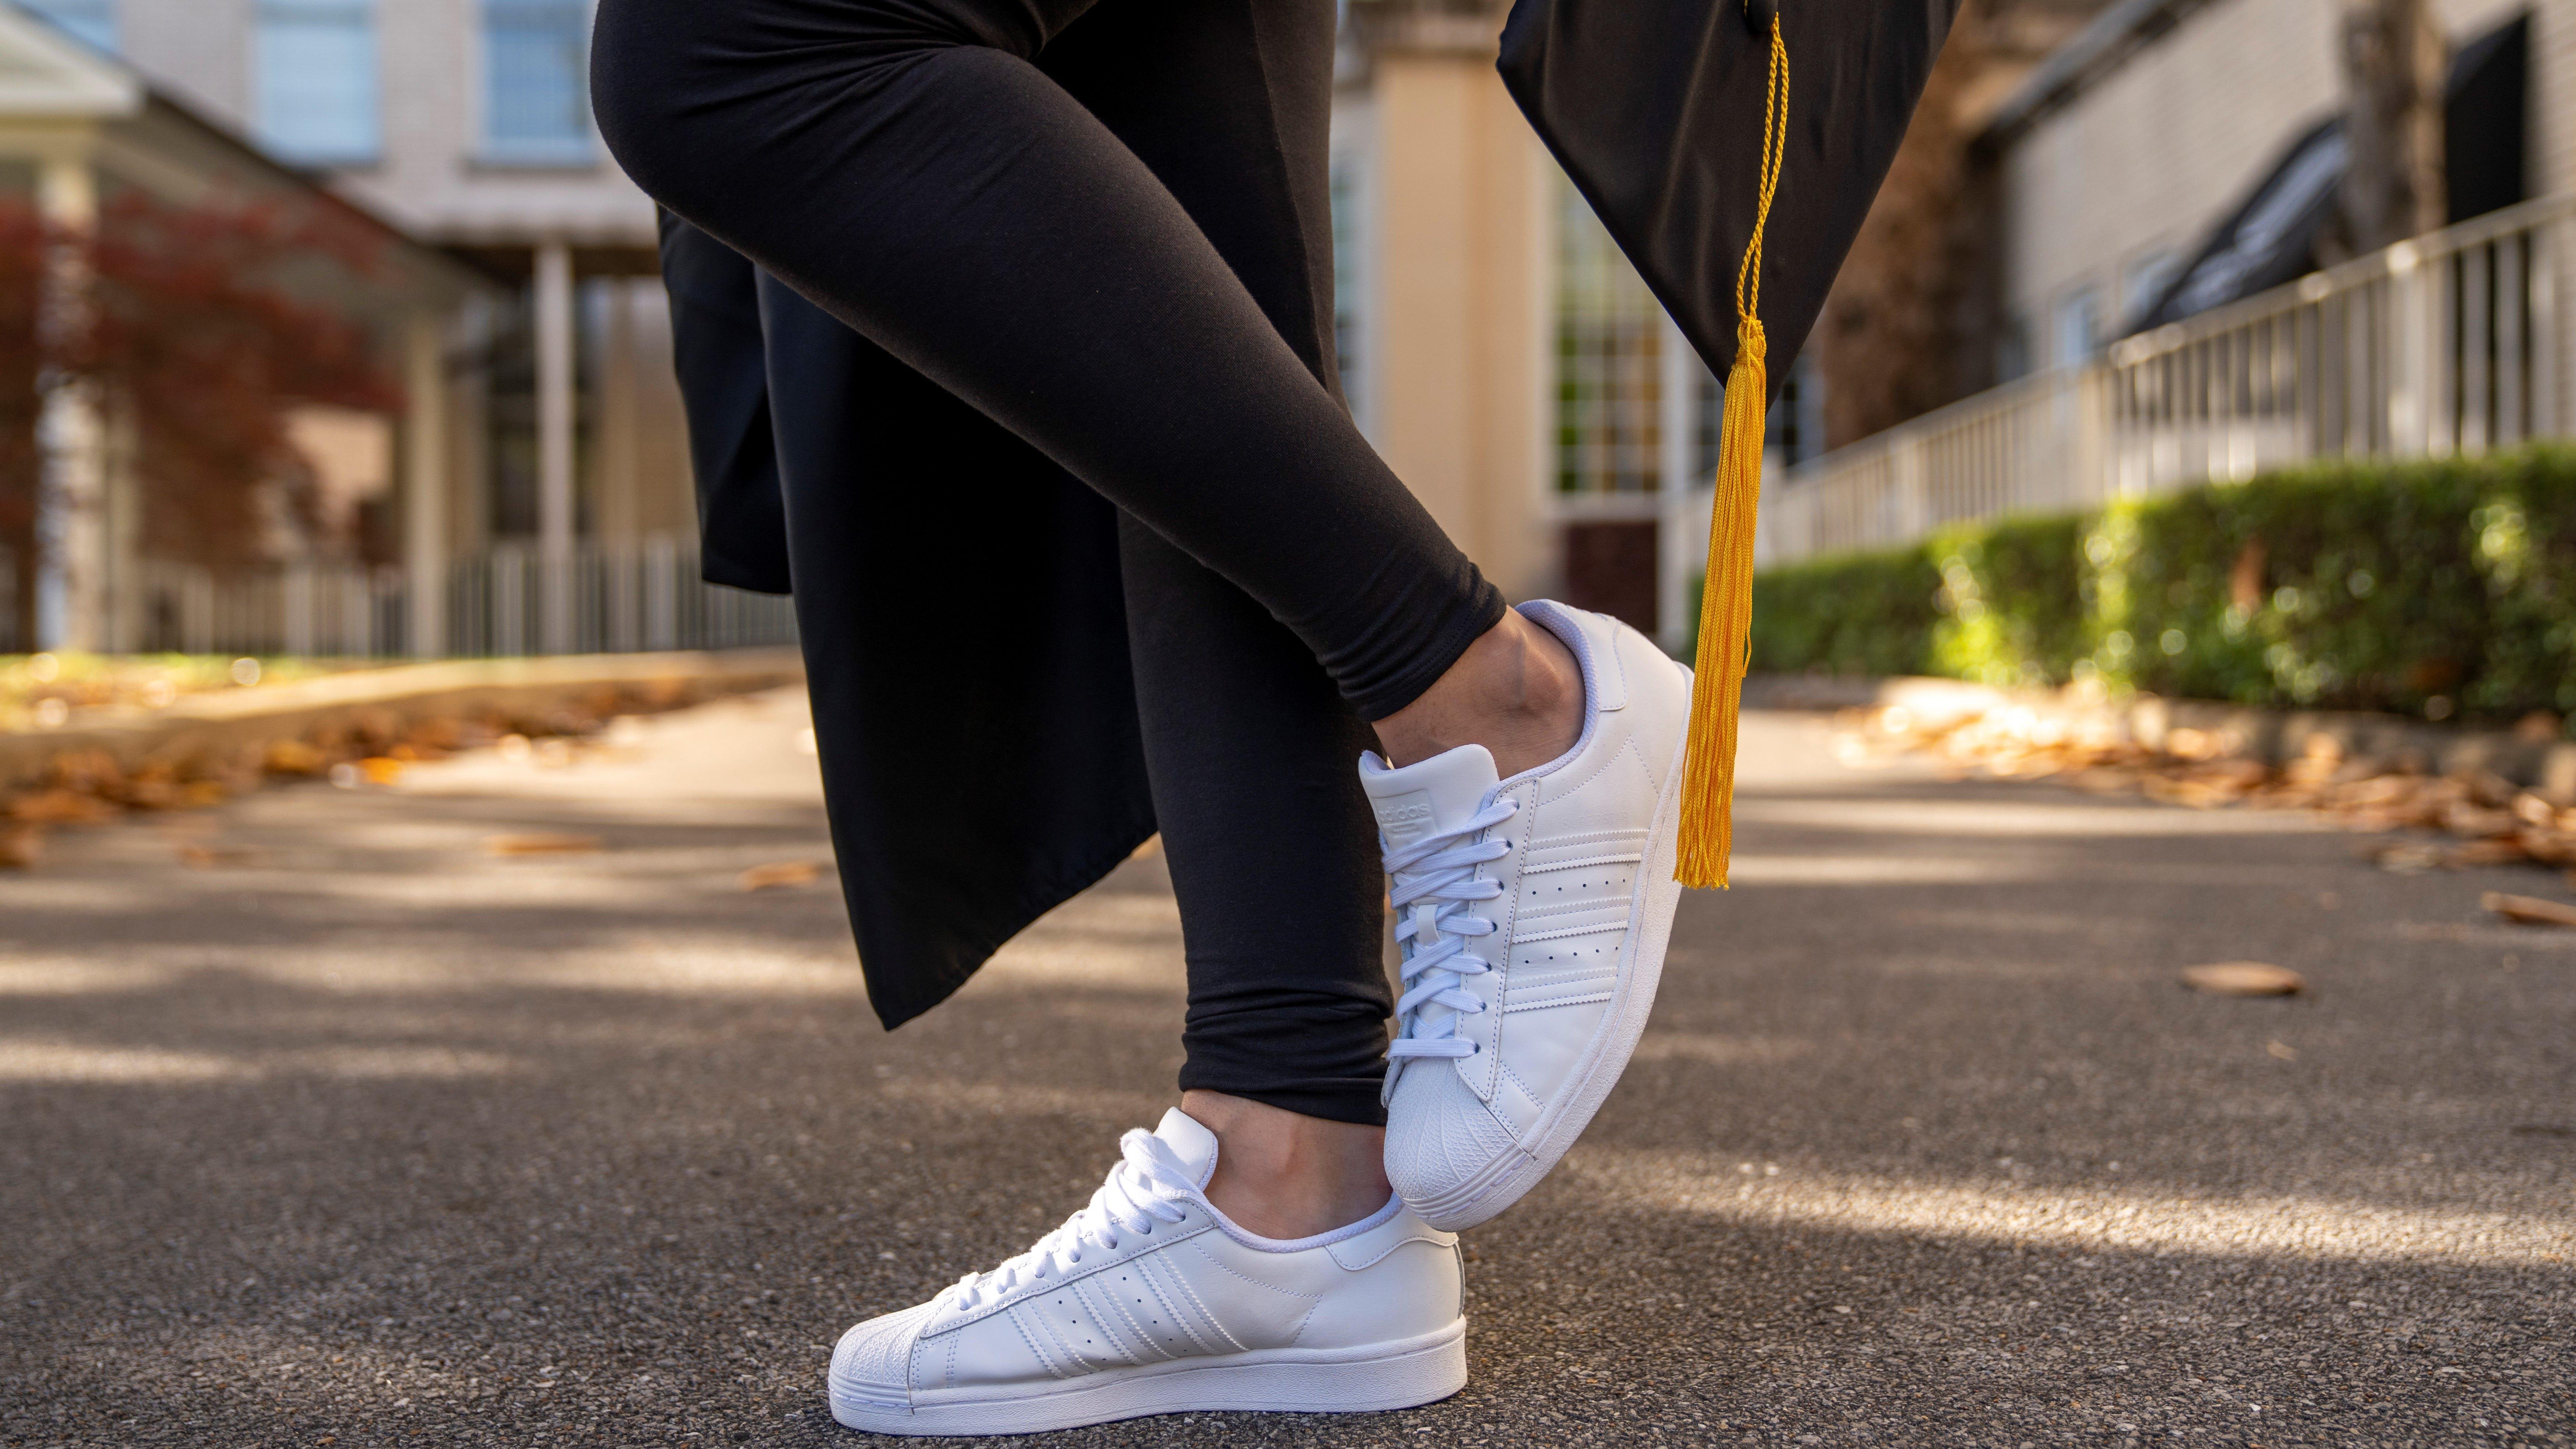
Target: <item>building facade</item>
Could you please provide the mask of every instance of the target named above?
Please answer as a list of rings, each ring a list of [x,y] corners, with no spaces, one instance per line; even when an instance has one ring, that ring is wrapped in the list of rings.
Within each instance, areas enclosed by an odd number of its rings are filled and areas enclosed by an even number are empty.
[[[402,383],[404,402],[395,414],[305,407],[286,423],[310,465],[314,512],[341,538],[362,532],[358,516],[400,490],[444,500],[458,489],[445,375],[453,319],[493,300],[497,288],[482,270],[416,238],[375,211],[347,202],[93,45],[16,8],[0,8],[0,195],[60,234],[93,234],[129,202],[199,214],[257,214],[327,227],[372,258],[357,269],[309,268],[277,295],[322,310],[353,328],[374,367]],[[169,647],[167,574],[149,554],[138,440],[151,429],[89,384],[48,379],[38,372],[33,531],[0,561],[0,649],[52,645],[96,649]],[[86,308],[88,276],[58,251],[37,306],[64,316]],[[71,19],[94,25],[97,11]]]
[[[2000,169],[2003,230],[2000,256],[2010,375],[2076,365],[2095,355],[2148,309],[2215,226],[2314,128],[2340,111],[2342,0],[2163,0],[2114,7],[2001,107],[1987,140]],[[2456,47],[2526,12],[2540,37],[2533,63],[2569,43],[2558,32],[2571,17],[2547,3],[2535,10],[2523,0],[2442,0],[2436,8]],[[2552,107],[2533,105],[2535,157],[2563,154]],[[2528,194],[2567,189],[2562,180]]]
[[[2143,493],[2228,481],[2324,458],[2461,455],[2576,430],[2576,20],[2576,0],[2442,0],[2435,10],[2452,46],[2443,110],[2446,226],[2357,255],[2339,234],[2338,192],[2352,154],[2342,138],[2344,7],[2331,0],[2121,0],[2053,55],[1995,109],[1978,148],[1996,187],[1998,305],[2014,345],[2007,382],[1803,463],[1780,478],[1766,505],[1763,546],[1770,562],[1913,543],[1946,523],[2033,512],[2072,512]]]
[[[668,312],[658,281],[653,207],[608,157],[592,125],[586,87],[589,7],[585,0],[33,0],[31,6],[74,37],[129,64],[174,98],[397,225],[412,237],[467,261],[493,283],[455,310],[437,340],[439,443],[447,456],[405,471],[401,509],[415,653],[443,653],[458,625],[459,562],[500,555],[505,570],[534,559],[533,643],[557,650],[590,633],[574,578],[585,558],[684,548],[694,529],[684,431],[671,371]]]
[[[1352,6],[1337,69],[1333,152],[1344,387],[1364,431],[1455,540],[1512,597],[1554,595],[1614,613],[1672,641],[1687,631],[1686,583],[1705,540],[1706,496],[1692,487],[1713,468],[1719,389],[1531,130],[1495,73],[1501,6],[1365,0]]]
[[[1336,205],[1341,220],[1345,385],[1364,428],[1462,545],[1512,594],[1554,594],[1622,616],[1678,648],[1692,633],[1721,409],[1720,388],[1532,133],[1494,71],[1504,5],[1490,0],[1352,0],[1343,37],[1335,114]],[[1807,348],[1787,369],[1765,451],[1774,472],[1814,457],[1851,418],[1923,410],[1983,384],[1954,376],[1953,355],[1971,348],[1952,325],[1959,258],[1923,243],[1926,234],[1985,237],[1992,225],[1960,218],[1990,201],[1961,182],[1968,140],[2009,91],[2106,0],[1989,0],[1960,21],[1895,171]]]

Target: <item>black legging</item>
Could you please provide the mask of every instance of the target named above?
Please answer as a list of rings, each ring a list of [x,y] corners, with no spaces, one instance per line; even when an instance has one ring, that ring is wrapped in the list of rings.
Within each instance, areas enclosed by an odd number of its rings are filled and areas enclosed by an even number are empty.
[[[1183,1087],[1220,1090],[1322,1117],[1376,1123],[1388,996],[1379,958],[1382,901],[1373,826],[1352,774],[1367,726],[1418,698],[1502,612],[1502,600],[1358,435],[1335,385],[1326,158],[1334,5],[1324,0],[602,0],[594,48],[595,107],[609,147],[646,191],[1064,466],[1121,509],[1121,555],[1149,775],[1183,922],[1190,976]]]

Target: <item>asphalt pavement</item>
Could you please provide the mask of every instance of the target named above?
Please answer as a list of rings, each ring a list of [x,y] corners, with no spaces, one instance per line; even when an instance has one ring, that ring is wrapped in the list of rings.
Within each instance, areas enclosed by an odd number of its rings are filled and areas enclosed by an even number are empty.
[[[363,788],[281,787],[205,812],[59,834],[39,870],[0,875],[0,1445],[850,1445],[821,1398],[828,1347],[841,1329],[1015,1253],[1085,1200],[1115,1156],[1115,1136],[1171,1103],[1182,998],[1178,923],[1159,859],[1144,855],[1016,941],[952,1004],[890,1036],[869,1015],[833,883],[800,697],[788,692],[633,724],[574,762],[480,752]],[[1837,764],[1820,718],[1749,715],[1735,890],[1686,899],[1654,1024],[1625,1080],[1566,1164],[1519,1208],[1469,1235],[1471,1386],[1443,1405],[1371,1416],[1190,1415],[1048,1436],[1046,1444],[2576,1445],[2576,931],[2503,925],[2478,909],[2481,888],[2565,896],[2556,878],[2523,868],[2391,876],[2357,858],[2354,840],[2294,815],[2200,810]],[[2312,990],[2290,999],[2215,999],[2178,986],[2181,967],[2248,958],[2300,970]],[[815,881],[745,892],[745,868],[825,861]]]

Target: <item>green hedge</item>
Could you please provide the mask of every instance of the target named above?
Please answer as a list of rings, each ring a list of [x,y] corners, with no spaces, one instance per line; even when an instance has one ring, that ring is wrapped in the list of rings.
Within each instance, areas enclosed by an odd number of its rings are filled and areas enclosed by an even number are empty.
[[[2003,685],[2059,684],[2089,677],[2110,687],[2255,704],[2513,715],[2537,708],[2576,713],[2576,449],[2551,444],[2466,461],[2328,464],[2115,505],[2083,516],[2014,518],[1949,528],[1910,548],[1805,562],[1756,577],[1752,666],[1759,670],[1937,674]]]

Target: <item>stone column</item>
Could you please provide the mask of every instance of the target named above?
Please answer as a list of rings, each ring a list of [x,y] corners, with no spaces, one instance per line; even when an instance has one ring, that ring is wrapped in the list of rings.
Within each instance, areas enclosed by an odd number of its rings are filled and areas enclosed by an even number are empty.
[[[1519,598],[1547,590],[1558,572],[1549,473],[1553,191],[1551,165],[1493,70],[1497,16],[1436,13],[1392,17],[1370,40],[1374,84],[1374,191],[1371,433],[1383,455],[1450,535],[1506,593]]]
[[[602,310],[595,433],[596,487],[595,532],[602,543],[621,552],[632,548],[642,532],[638,445],[640,394],[635,285],[621,278],[600,283]]]
[[[575,315],[572,260],[567,244],[550,240],[536,249],[533,297],[537,366],[539,553],[542,580],[539,631],[544,652],[565,653],[574,648],[575,410]]]
[[[405,368],[407,411],[404,420],[405,519],[404,548],[409,587],[407,624],[411,654],[420,657],[438,657],[447,651],[447,593],[453,477],[449,451],[449,417],[445,352],[446,318],[438,312],[422,308],[407,322]]]
[[[605,648],[616,652],[638,648],[641,604],[634,584],[638,545],[643,531],[640,489],[640,373],[636,320],[637,286],[624,277],[597,282],[602,315],[594,445],[595,528],[605,572]]]
[[[109,645],[109,538],[106,492],[106,432],[100,398],[88,380],[48,372],[38,379],[43,396],[39,426],[42,467],[37,535],[35,645],[45,650],[98,650]],[[38,164],[37,209],[46,223],[74,236],[88,233],[97,223],[97,179],[86,156],[56,156]],[[48,331],[76,329],[84,324],[89,279],[85,260],[73,246],[64,246],[50,262],[40,327]]]

